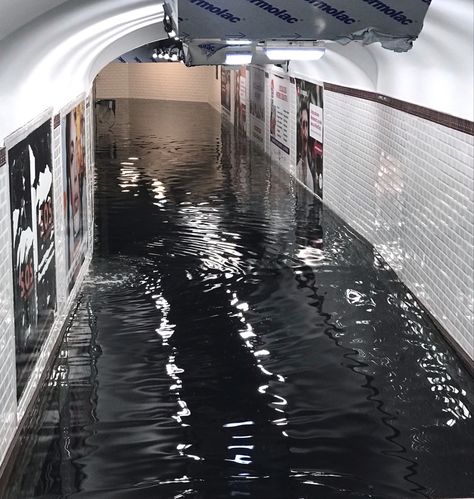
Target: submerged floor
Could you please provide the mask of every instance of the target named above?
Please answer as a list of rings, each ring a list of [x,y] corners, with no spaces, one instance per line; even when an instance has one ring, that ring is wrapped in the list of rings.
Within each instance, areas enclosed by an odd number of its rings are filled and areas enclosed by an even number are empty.
[[[272,499],[350,497],[472,497],[474,493],[474,438],[473,434],[474,384],[428,319],[396,277],[348,227],[278,168],[272,168],[260,154],[221,123],[218,114],[206,105],[133,101],[118,101],[117,116],[101,114],[97,147],[96,254],[78,309],[42,399],[38,428],[17,464],[10,490],[10,497],[85,498],[268,498]],[[133,165],[120,165],[134,156]]]

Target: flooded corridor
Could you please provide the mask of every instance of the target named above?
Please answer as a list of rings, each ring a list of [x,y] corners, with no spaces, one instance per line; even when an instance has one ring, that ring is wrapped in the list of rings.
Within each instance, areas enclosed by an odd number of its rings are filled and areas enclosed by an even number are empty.
[[[351,497],[403,498],[416,497],[472,497],[474,493],[474,439],[472,420],[474,408],[474,383],[423,311],[397,277],[347,225],[239,135],[207,104],[118,100],[116,114],[99,109],[96,166],[96,253],[77,308],[42,397],[37,426],[17,463],[8,497],[131,499],[140,498],[234,498],[277,499]]]

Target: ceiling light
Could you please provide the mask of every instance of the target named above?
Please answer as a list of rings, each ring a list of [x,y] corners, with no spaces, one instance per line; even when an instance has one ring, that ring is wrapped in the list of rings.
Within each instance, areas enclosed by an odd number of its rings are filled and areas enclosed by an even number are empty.
[[[301,47],[289,48],[285,48],[269,48],[265,49],[266,56],[271,60],[296,60],[301,61],[318,60],[323,56],[325,52],[325,48],[321,47],[305,48]]]
[[[247,45],[251,45],[252,43],[252,41],[250,40],[235,39],[231,40],[226,40],[225,44],[226,43],[228,45],[234,45],[238,46]]]
[[[225,59],[224,64],[229,65],[243,65],[250,64],[252,60],[252,53],[250,52],[237,52],[233,53],[227,53]]]

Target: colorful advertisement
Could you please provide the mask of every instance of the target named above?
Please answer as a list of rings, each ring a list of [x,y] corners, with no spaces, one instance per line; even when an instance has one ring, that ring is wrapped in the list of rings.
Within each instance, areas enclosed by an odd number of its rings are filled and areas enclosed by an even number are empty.
[[[297,156],[296,175],[298,179],[316,194],[322,198],[323,192],[323,86],[296,79],[296,90],[297,100],[296,104],[297,114],[296,133],[297,139]]]
[[[85,257],[87,246],[87,227],[86,223],[87,217],[87,185],[86,172],[84,104],[80,103],[65,117],[64,136],[64,152],[64,168],[65,190],[64,194],[66,221],[66,255],[68,274],[69,291],[72,289]]]
[[[234,71],[235,83],[235,92],[234,121],[235,129],[241,133],[246,134],[247,130],[247,68],[243,65],[238,71]]]
[[[265,73],[262,69],[255,67],[250,67],[250,94],[249,98],[250,116],[250,134],[252,139],[263,148],[265,139]]]
[[[227,113],[228,116],[230,116],[231,110],[231,70],[226,69],[221,67],[221,104],[223,108],[224,113]]]
[[[289,139],[290,121],[290,108],[289,103],[290,83],[287,79],[274,75],[270,75],[271,114],[270,115],[270,140],[273,145],[288,155],[290,154],[290,143]]]
[[[20,397],[29,378],[42,344],[53,322],[56,305],[56,282],[54,216],[51,141],[51,122],[47,121],[8,151],[8,159],[10,175],[10,198],[12,229],[13,289],[15,320],[15,341],[17,384],[17,396]]]

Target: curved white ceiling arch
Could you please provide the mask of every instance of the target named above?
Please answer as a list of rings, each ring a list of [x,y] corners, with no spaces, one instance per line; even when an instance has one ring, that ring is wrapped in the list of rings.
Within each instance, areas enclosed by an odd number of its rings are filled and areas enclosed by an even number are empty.
[[[1,40],[0,63],[2,70],[0,78],[0,141],[50,107],[56,112],[69,102],[90,89],[93,80],[100,69],[120,54],[107,47],[124,47],[126,51],[151,41],[167,37],[162,26],[163,12],[162,2],[146,0],[68,0]]]
[[[16,0],[13,8],[11,0],[0,0],[0,110],[0,141],[50,107],[57,111],[80,94],[89,90],[95,76],[105,65],[123,53],[141,45],[166,37],[161,21],[163,14],[163,1],[146,0]],[[290,67],[294,76],[375,91],[471,120],[474,114],[473,92],[474,78],[474,5],[472,0],[433,0],[425,20],[425,26],[410,52],[399,54],[384,50],[377,44],[366,46],[354,43],[345,46],[329,44],[327,57],[315,63],[293,63]]]

